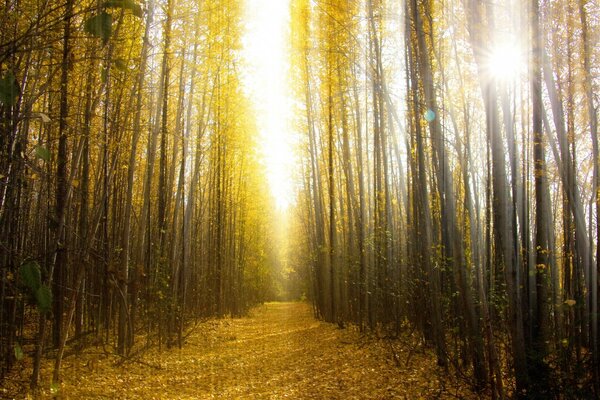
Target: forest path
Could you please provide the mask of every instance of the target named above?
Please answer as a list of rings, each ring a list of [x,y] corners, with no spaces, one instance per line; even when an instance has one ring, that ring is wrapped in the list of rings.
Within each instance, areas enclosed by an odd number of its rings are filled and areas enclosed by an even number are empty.
[[[305,303],[268,303],[254,309],[247,318],[211,320],[198,325],[187,338],[182,349],[153,349],[146,352],[141,357],[123,364],[112,356],[85,351],[80,357],[70,356],[64,360],[63,383],[59,391],[61,398],[72,399],[280,399],[393,399],[465,398],[463,390],[446,382],[445,389],[432,357],[421,350],[411,350],[410,340],[394,342],[397,362],[392,355],[390,341],[363,337],[355,328],[343,329],[314,319],[309,305]],[[46,377],[51,375],[51,362],[42,374]]]

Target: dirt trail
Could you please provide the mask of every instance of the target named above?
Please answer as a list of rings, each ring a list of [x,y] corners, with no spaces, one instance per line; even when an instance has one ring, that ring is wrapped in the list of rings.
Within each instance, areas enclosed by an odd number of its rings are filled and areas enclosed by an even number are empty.
[[[365,339],[354,329],[341,329],[314,319],[309,305],[302,303],[268,303],[254,310],[248,318],[213,320],[201,324],[188,336],[183,349],[153,350],[146,352],[141,359],[119,366],[114,356],[99,355],[89,351],[78,357],[72,356],[64,360],[63,382],[59,391],[61,398],[70,399],[236,399],[394,399],[464,398],[461,388],[443,386],[430,355],[421,351],[412,351],[396,344],[397,360],[392,357],[389,341]],[[47,362],[44,377],[51,376],[51,363]]]

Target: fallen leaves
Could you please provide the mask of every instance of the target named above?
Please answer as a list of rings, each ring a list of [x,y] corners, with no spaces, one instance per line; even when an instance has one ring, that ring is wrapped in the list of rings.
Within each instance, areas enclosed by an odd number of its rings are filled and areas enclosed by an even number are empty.
[[[44,388],[36,398],[50,398],[56,394],[63,399],[100,399],[109,398],[132,399],[230,399],[234,398],[273,399],[413,399],[469,397],[468,391],[457,382],[451,382],[435,367],[435,358],[427,351],[410,352],[401,346],[410,343],[409,337],[405,342],[393,342],[396,362],[386,340],[360,334],[355,328],[339,329],[334,325],[315,321],[309,306],[303,303],[269,303],[255,309],[248,318],[212,320],[199,324],[187,338],[187,342],[183,348],[162,349],[152,348],[139,355],[137,359],[124,362],[115,356],[100,353],[92,348],[85,351],[79,356],[65,359],[63,381],[59,387],[51,386],[48,380],[51,375],[52,361],[47,359],[42,372]],[[24,398],[27,393],[21,391],[12,397]],[[161,366],[152,369],[148,365]]]

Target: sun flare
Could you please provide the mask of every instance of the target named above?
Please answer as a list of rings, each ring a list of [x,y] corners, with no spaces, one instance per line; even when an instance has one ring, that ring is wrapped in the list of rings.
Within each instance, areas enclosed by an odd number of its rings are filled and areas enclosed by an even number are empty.
[[[524,61],[521,46],[516,43],[503,43],[498,45],[490,52],[488,62],[488,69],[491,77],[503,81],[511,81],[517,79],[523,69]]]

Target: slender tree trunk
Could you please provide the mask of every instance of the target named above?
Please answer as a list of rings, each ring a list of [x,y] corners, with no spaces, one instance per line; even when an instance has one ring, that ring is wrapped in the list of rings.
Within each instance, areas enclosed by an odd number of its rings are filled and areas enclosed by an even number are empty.
[[[592,44],[589,37],[588,18],[586,10],[587,0],[579,0],[578,4],[579,14],[582,26],[583,58],[584,87],[588,113],[590,134],[592,143],[593,169],[593,197],[595,201],[596,215],[596,239],[600,241],[600,161],[598,139],[598,122],[597,111],[594,101],[592,82],[591,62]],[[598,307],[600,306],[598,296],[599,287],[598,275],[600,271],[600,246],[597,242],[596,247],[596,264],[590,261],[591,267],[591,313],[592,317],[591,326],[593,360],[594,388],[596,395],[600,395],[600,350],[598,326]],[[589,255],[590,260],[594,259],[591,249]]]
[[[535,246],[536,250],[536,307],[533,324],[532,351],[529,362],[531,385],[529,395],[533,394],[535,396],[548,395],[548,368],[544,360],[548,352],[546,343],[549,338],[549,320],[550,310],[548,294],[549,268],[550,270],[549,259],[550,245],[548,235],[549,225],[547,219],[549,212],[549,199],[546,195],[547,175],[542,125],[542,106],[541,80],[542,57],[538,0],[532,0],[531,7],[532,49],[533,55],[531,72],[533,145],[536,218],[535,216],[536,234]]]
[[[516,384],[516,391],[515,395],[519,398],[526,396],[529,385],[527,362],[525,355],[525,342],[523,325],[522,304],[519,285],[518,255],[515,254],[514,237],[515,227],[512,222],[511,204],[508,194],[505,159],[498,121],[497,108],[497,95],[494,85],[486,77],[481,43],[489,39],[489,34],[484,28],[485,20],[481,9],[487,6],[480,0],[465,0],[467,15],[469,34],[478,68],[486,116],[486,129],[491,148],[492,172],[493,220],[494,239],[501,259],[503,263],[507,290],[510,327]],[[487,17],[489,20],[492,16],[488,9]]]
[[[129,272],[131,259],[130,254],[131,235],[131,216],[133,209],[133,194],[139,138],[142,132],[141,122],[146,73],[148,60],[150,28],[153,22],[154,12],[154,0],[149,0],[148,5],[143,42],[140,54],[140,65],[134,89],[137,94],[133,122],[133,133],[128,163],[127,180],[127,189],[125,202],[124,221],[122,240],[121,276],[124,283],[128,284],[128,290],[131,294],[131,309],[128,316],[132,326],[135,330],[138,302],[139,278],[142,273],[140,265],[141,260],[134,256],[130,279]],[[119,343],[119,349],[123,355],[134,345],[134,332],[129,332],[127,335],[123,334],[123,338],[127,338],[127,343]],[[140,247],[143,247],[144,233],[142,232],[137,238],[140,243]],[[144,218],[142,217],[139,224],[143,224]],[[135,94],[132,89],[131,97]]]
[[[57,157],[57,169],[56,173],[57,181],[55,200],[55,215],[56,221],[62,221],[66,208],[68,149],[67,137],[69,105],[68,100],[69,69],[71,46],[71,20],[73,12],[73,0],[67,0],[65,7],[62,60],[61,67],[60,92],[59,139]],[[67,234],[64,228],[62,232],[56,231],[56,261],[54,266],[53,293],[53,343],[55,348],[59,346],[62,333],[64,306],[63,289],[66,285],[67,262],[66,245],[65,241]]]

